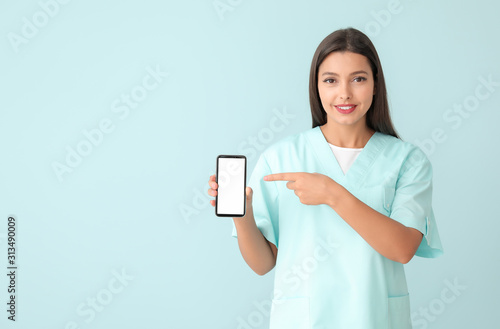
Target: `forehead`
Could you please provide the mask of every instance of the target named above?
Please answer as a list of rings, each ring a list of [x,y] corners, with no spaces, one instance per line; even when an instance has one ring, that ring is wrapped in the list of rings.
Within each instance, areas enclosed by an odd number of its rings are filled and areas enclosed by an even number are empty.
[[[339,74],[348,74],[355,71],[363,70],[367,72],[372,73],[368,58],[364,56],[359,54],[346,51],[344,52],[338,52],[338,51],[329,54],[323,61],[320,65],[318,70],[320,74],[325,71],[332,72]]]

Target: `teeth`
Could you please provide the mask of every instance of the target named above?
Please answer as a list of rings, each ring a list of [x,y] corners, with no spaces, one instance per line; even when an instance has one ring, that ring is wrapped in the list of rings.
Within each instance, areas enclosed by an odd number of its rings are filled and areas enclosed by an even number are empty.
[[[340,106],[337,107],[343,110],[347,110],[353,108],[353,106],[344,107]]]

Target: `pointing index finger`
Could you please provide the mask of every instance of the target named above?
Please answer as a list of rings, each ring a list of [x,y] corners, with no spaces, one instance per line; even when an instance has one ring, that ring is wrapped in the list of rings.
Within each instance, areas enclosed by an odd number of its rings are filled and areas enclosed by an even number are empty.
[[[296,179],[296,173],[279,173],[275,174],[272,174],[264,176],[264,180],[267,181],[295,181]]]

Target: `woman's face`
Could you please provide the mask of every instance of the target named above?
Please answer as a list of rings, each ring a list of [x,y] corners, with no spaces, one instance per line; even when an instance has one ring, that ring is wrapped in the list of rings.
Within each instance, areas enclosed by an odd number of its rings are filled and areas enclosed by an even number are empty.
[[[373,74],[368,59],[362,55],[345,51],[347,52],[334,52],[328,55],[320,65],[318,72],[318,90],[322,105],[327,114],[327,122],[343,125],[360,126],[366,126],[366,113],[370,107],[372,102],[375,89]]]

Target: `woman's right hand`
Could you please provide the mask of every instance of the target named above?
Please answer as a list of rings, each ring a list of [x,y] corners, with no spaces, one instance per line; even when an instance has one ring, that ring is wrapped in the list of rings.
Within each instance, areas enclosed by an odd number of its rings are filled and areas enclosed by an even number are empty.
[[[252,190],[248,185],[246,188],[246,209],[245,216],[241,218],[247,217],[247,215],[252,214],[253,216],[252,199],[253,192]],[[209,179],[209,186],[212,187],[208,189],[208,194],[215,197],[217,194],[218,185],[215,181],[215,175],[211,175]],[[215,207],[215,200],[210,200],[210,204]]]

